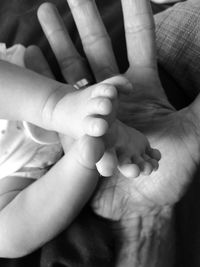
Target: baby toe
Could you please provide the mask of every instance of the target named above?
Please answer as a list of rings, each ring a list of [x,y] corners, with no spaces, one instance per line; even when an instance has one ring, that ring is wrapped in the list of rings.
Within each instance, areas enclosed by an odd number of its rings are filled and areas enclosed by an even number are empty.
[[[134,159],[134,163],[137,164],[140,169],[141,173],[145,175],[149,175],[153,170],[153,167],[151,163],[147,161],[142,157],[138,157],[137,159]]]
[[[143,171],[144,164],[145,162],[143,158],[138,156],[137,157],[135,156],[133,157],[131,158],[133,159],[131,159],[134,164],[137,164],[141,171]]]
[[[104,135],[108,130],[109,126],[107,121],[104,119],[100,117],[88,116],[86,116],[83,121],[83,127],[85,134],[95,137],[99,137]]]
[[[105,115],[109,115],[112,111],[112,101],[111,103],[110,99],[103,97],[96,97],[98,98],[94,98],[89,101],[87,107],[87,113],[88,115],[93,114]]]
[[[154,159],[150,159],[149,161],[153,167],[153,170],[156,171],[159,167],[158,161]]]
[[[126,155],[121,155],[118,159],[119,164],[118,167],[119,171],[126,177],[132,179],[130,178],[135,178],[139,176],[141,171],[141,170],[138,164],[134,162],[134,164],[131,158]]]
[[[129,178],[129,179],[138,177],[140,174],[140,170],[138,166],[139,165],[133,164],[121,164],[123,165],[118,165],[118,168],[121,173],[127,178]]]
[[[145,160],[144,164],[142,174],[147,176],[151,174],[153,170],[153,167],[151,163],[150,162],[146,162]]]
[[[148,161],[149,165],[150,163],[151,165],[153,169],[153,170],[157,170],[159,166],[158,161],[154,159],[152,159],[149,155],[145,154],[144,153],[143,157],[147,163]]]
[[[150,175],[154,169],[154,166],[152,164],[151,159],[149,156],[148,159],[142,156],[140,157],[134,158],[134,163],[137,164],[140,169],[141,173],[141,174],[146,175]]]
[[[157,160],[158,162],[161,158],[161,154],[159,150],[151,148],[149,148],[146,150],[146,154],[153,159]]]
[[[103,83],[110,84],[116,86],[117,89],[119,93],[128,94],[133,91],[133,87],[132,83],[124,76],[122,75],[118,75],[107,79],[102,82]]]
[[[103,84],[98,84],[98,85],[94,87],[91,95],[92,98],[99,97],[106,97],[112,99],[118,98],[117,97],[117,89],[112,85],[101,83]]]

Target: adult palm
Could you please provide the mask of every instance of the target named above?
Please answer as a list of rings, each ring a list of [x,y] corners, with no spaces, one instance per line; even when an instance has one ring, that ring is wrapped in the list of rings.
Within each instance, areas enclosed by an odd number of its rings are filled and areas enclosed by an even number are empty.
[[[139,209],[154,208],[166,205],[172,205],[180,199],[191,181],[198,164],[200,156],[199,136],[199,132],[198,118],[192,107],[179,111],[175,111],[166,100],[149,95],[149,93],[145,94],[145,88],[131,98],[138,104],[131,105],[130,109],[123,107],[123,114],[120,118],[131,127],[136,127],[146,134],[152,146],[158,148],[161,152],[162,156],[158,170],[149,176],[140,176],[136,179],[126,179],[119,171],[110,179],[104,178],[97,191],[93,201],[93,205],[97,213],[111,219],[120,219],[135,213]],[[138,90],[142,89],[138,84]],[[146,88],[149,90],[149,86]]]
[[[148,138],[152,146],[160,150],[162,155],[159,168],[157,171],[148,176],[140,176],[137,179],[127,180],[119,171],[110,179],[103,178],[93,200],[93,204],[95,211],[99,214],[111,219],[124,219],[128,216],[134,216],[135,212],[139,209],[153,208],[166,205],[172,205],[178,201],[184,193],[192,179],[200,158],[200,144],[199,140],[200,130],[199,121],[200,115],[199,110],[200,100],[198,96],[194,103],[184,109],[177,111],[173,108],[167,99],[159,79],[156,64],[155,39],[154,24],[148,1],[144,0],[136,1],[122,1],[124,16],[129,64],[130,66],[125,75],[133,85],[133,92],[129,95],[122,95],[119,113],[119,118],[127,125],[138,129],[144,133]]]

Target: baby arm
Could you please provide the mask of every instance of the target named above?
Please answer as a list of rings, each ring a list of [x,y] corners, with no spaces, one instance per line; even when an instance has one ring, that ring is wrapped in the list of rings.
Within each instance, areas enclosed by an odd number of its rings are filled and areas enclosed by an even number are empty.
[[[0,196],[0,203],[1,207],[0,216],[0,257],[14,258],[23,256],[28,254],[53,238],[68,226],[72,221],[83,206],[87,201],[93,192],[98,180],[98,174],[95,167],[95,163],[100,159],[104,151],[104,145],[101,139],[85,136],[76,142],[68,153],[42,177],[27,187],[17,194],[11,193],[11,197],[6,196],[6,192]],[[10,192],[16,190],[17,186],[15,183],[14,188],[9,189]]]

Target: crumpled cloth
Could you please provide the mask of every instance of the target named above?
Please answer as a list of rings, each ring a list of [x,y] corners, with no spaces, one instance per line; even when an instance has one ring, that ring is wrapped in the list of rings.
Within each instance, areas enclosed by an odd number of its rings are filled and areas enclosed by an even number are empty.
[[[57,133],[46,130],[25,121],[11,121],[0,119],[0,179],[10,176],[37,179],[44,175],[50,167],[54,164],[61,158],[63,151]],[[16,44],[9,48],[7,48],[5,43],[0,43],[0,60],[9,62],[25,68],[24,56],[26,48],[20,44]],[[0,186],[0,194],[2,189]]]
[[[157,39],[157,43],[158,61],[166,71],[168,73],[172,76],[177,83],[185,92],[190,99],[194,99],[199,91],[200,85],[200,15],[200,1],[196,0],[189,0],[185,2],[177,4],[163,12],[160,13],[155,16]]]

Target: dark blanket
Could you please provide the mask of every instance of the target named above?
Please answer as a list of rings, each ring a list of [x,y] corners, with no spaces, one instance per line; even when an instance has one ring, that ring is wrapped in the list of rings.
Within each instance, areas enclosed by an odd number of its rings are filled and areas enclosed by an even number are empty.
[[[114,257],[112,237],[109,230],[109,223],[93,214],[89,207],[82,211],[71,227],[54,240],[44,246],[43,248],[28,256],[20,259],[0,259],[0,267],[57,267],[61,266],[72,267],[76,267],[83,266],[87,267],[114,266]],[[8,47],[16,43],[21,43],[27,46],[33,44],[39,45],[42,49],[52,68],[54,73],[58,79],[62,80],[57,63],[45,38],[36,17],[36,12],[39,5],[45,1],[39,0],[0,0],[0,42],[5,42]],[[123,27],[120,0],[98,0],[97,3],[109,33],[112,38],[114,49],[121,71],[125,70],[127,66],[125,40],[123,32]],[[178,87],[174,77],[170,72],[166,73],[163,68],[160,68],[160,74],[168,95],[173,104],[178,108],[182,107],[188,103],[188,99],[182,91]],[[73,21],[65,0],[52,0],[57,6],[63,18],[73,40],[80,51],[82,51],[80,41]],[[178,227],[177,231],[182,244],[178,243],[178,247],[187,255],[187,248],[182,245],[185,241],[182,234],[182,228]],[[183,206],[181,206],[176,213],[180,216],[177,221],[181,222]],[[194,267],[199,265],[190,265],[186,255],[185,257],[187,265],[182,264],[181,266]],[[154,9],[157,13],[158,8],[154,5]]]

